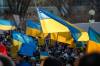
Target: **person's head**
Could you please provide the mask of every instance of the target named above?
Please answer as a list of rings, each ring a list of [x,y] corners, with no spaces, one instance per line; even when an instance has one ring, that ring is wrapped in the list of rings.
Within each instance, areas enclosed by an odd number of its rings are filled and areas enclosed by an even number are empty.
[[[78,66],[100,66],[100,54],[98,53],[91,53],[93,54],[89,54],[87,55],[82,57],[79,62]]]
[[[68,63],[67,59],[66,59],[63,57],[58,57],[58,59],[62,62],[63,66],[67,65],[65,64]]]
[[[0,56],[0,66],[15,66],[14,62],[9,58],[5,56],[1,55]]]
[[[42,62],[40,66],[62,66],[62,63],[57,59],[53,57],[49,57],[44,61]]]

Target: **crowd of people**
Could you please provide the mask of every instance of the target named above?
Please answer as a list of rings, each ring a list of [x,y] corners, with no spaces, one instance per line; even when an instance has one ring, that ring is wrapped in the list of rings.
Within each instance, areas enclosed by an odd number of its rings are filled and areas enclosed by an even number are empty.
[[[35,54],[34,52],[32,57],[23,55],[17,53],[17,57],[15,58],[10,57],[13,55],[11,55],[12,53],[10,52],[11,46],[11,42],[10,42],[11,40],[10,35],[9,33],[5,33],[5,36],[3,35],[0,36],[0,66],[90,66],[88,65],[95,66],[99,66],[100,64],[99,62],[100,58],[100,54],[98,53],[87,54],[85,53],[85,49],[83,48],[72,48],[67,45],[64,45],[56,44],[52,46],[39,46]],[[40,56],[41,56],[40,52],[46,52],[48,53],[46,57],[44,55],[44,57],[42,60]]]

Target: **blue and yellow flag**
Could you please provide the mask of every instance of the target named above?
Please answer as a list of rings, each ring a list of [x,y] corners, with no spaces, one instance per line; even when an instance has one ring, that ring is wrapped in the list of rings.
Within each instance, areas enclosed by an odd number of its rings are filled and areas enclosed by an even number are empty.
[[[95,31],[95,30],[90,27],[89,28],[88,32],[89,34],[89,38],[90,40],[88,42],[87,49],[87,53],[98,52],[100,53],[100,34]]]
[[[12,34],[13,42],[13,46],[19,46],[20,49],[21,45],[24,41],[22,35],[21,37],[21,33],[14,31]]]
[[[42,29],[44,33],[51,33],[64,32],[71,32],[71,34],[75,41],[85,41],[89,40],[88,33],[78,28],[66,21],[54,15],[42,8],[38,8],[37,11],[38,9],[38,13],[40,20],[40,24],[41,22]]]
[[[14,22],[12,22],[8,20],[6,20],[0,19],[0,30],[14,30],[15,29],[15,25]]]
[[[49,33],[62,32],[69,32],[69,30],[70,29],[66,28],[67,27],[60,23],[61,20],[57,18],[59,20],[53,19],[57,17],[53,15],[41,8],[38,9],[38,13],[40,20],[40,22],[42,27],[43,33]]]
[[[27,28],[26,29],[26,34],[30,36],[37,37],[38,37],[38,44],[40,45],[44,45],[45,43],[45,38],[48,34],[47,33],[43,33],[42,30],[40,23],[36,22],[35,22],[32,20],[28,20],[26,24]]]
[[[40,23],[36,22],[33,22],[33,20],[27,20],[26,25],[26,34],[31,36],[35,37],[39,35],[41,31],[41,28]]]
[[[36,51],[37,46],[37,42],[36,38],[28,37],[27,40],[27,42],[22,44],[22,45],[19,51],[17,52],[20,54],[27,56],[33,56],[33,53],[37,52]]]
[[[33,52],[37,51],[36,50],[37,44],[36,46],[37,42],[36,38],[33,38],[21,33],[13,31],[15,32],[12,33],[13,39],[14,44],[13,42],[13,48],[17,48],[16,49],[11,51],[15,52],[19,52],[21,54],[28,56],[32,56]],[[18,46],[18,48],[15,47]]]
[[[49,55],[50,54],[46,51],[41,51],[40,54],[40,58],[41,60],[45,60]]]
[[[11,54],[13,58],[16,58],[17,56],[17,54],[23,42],[20,40],[24,40],[23,39],[20,34],[20,33],[14,31],[12,34],[12,37],[13,41],[12,39],[13,43],[11,50],[12,53]]]
[[[60,42],[68,44],[72,44],[74,41],[72,37],[70,32],[61,32],[57,33],[51,33],[50,35],[50,39]]]

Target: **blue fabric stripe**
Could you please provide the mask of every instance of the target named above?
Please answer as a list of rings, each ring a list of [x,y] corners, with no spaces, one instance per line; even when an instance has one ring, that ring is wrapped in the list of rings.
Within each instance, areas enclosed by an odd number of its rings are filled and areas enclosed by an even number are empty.
[[[66,22],[66,21],[54,15],[42,8],[38,8],[39,12],[37,13],[43,13],[49,17],[46,18],[51,17],[49,18],[53,19],[57,21],[65,26],[67,27],[65,28],[69,28],[73,37],[76,42],[81,35],[81,32],[79,30],[72,26],[67,23]],[[41,19],[43,19],[42,15],[40,18]],[[44,19],[45,19],[45,18],[44,17]]]
[[[16,23],[9,21],[11,20],[6,20],[0,19],[0,25],[10,26],[14,26],[15,24]]]
[[[13,39],[19,41],[23,43],[25,42],[23,39],[23,38],[20,33],[13,31],[12,35]]]
[[[49,56],[48,53],[49,52],[47,52],[43,51],[45,52],[40,52],[40,55],[43,56]]]
[[[88,34],[89,32],[89,39],[96,42],[96,43],[100,43],[100,34],[96,32],[93,28],[89,27]]]
[[[19,55],[20,54],[27,56],[33,56],[33,53],[37,52],[36,51],[37,44],[36,46],[37,42],[35,39],[34,39],[30,37],[29,38],[30,42],[28,43],[23,43],[19,51]]]
[[[26,26],[34,29],[34,28],[39,30],[43,30],[42,29],[40,25],[41,24],[37,22],[33,22],[33,20],[27,20]]]
[[[37,42],[36,38],[33,38],[21,33],[14,31],[13,30],[13,35],[12,35],[14,40],[17,40],[22,42],[22,45],[19,51],[19,55],[20,54],[27,56],[33,56],[33,52],[37,52],[36,51],[37,44],[36,46]]]

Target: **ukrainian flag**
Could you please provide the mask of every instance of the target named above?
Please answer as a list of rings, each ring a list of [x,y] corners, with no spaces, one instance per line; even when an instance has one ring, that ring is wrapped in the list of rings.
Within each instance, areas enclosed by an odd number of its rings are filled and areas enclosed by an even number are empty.
[[[69,32],[69,30],[70,29],[66,28],[67,27],[60,23],[60,21],[62,21],[55,16],[53,15],[41,8],[38,9],[38,13],[40,20],[40,22],[42,27],[43,33],[49,33],[62,32]],[[57,20],[53,18],[57,18],[59,20]]]
[[[26,26],[27,26],[26,30],[26,34],[31,36],[35,37],[39,35],[41,31],[41,27],[39,23],[37,22],[33,22],[33,20],[27,20]]]
[[[31,39],[30,41],[30,37],[25,34],[24,34],[14,31],[12,35],[13,36],[13,40],[18,41],[21,43],[30,43]],[[15,43],[15,45],[16,45],[16,44]]]
[[[14,30],[15,29],[15,25],[14,22],[8,21],[10,20],[5,20],[1,19],[0,22],[0,30]]]
[[[40,60],[45,60],[49,55],[47,51],[41,51],[40,54]]]
[[[36,51],[37,46],[37,42],[36,38],[34,38],[27,36],[26,40],[27,39],[26,41],[25,39],[25,43],[23,43],[19,51],[18,50],[19,54],[21,54],[27,56],[33,56],[33,53],[37,52]]]
[[[72,44],[74,41],[72,37],[70,32],[61,32],[57,33],[51,33],[50,36],[51,39],[57,41],[68,44]]]
[[[31,37],[28,36],[24,34],[14,31],[12,34],[13,40],[13,45],[12,52],[13,56],[16,56],[17,55],[17,51],[18,52],[21,54],[29,56],[32,56],[33,52],[37,51],[36,50],[36,45],[37,47],[36,43],[37,45],[37,41]]]
[[[20,33],[16,32],[13,32],[12,35],[13,41],[12,39],[13,43],[11,50],[12,53],[11,54],[13,58],[16,58],[17,56],[17,54],[23,42],[19,40],[22,40],[22,36],[21,38]]]
[[[89,39],[88,33],[82,29],[77,27],[72,24],[68,22],[65,22],[68,24],[68,28],[69,28],[72,36],[76,43],[76,41],[88,41]]]
[[[18,32],[14,31],[13,30],[12,35],[13,41],[12,39],[13,43],[12,48],[11,47],[12,57],[15,58],[17,57],[17,54],[22,45],[22,44],[26,42],[27,37],[23,37],[24,35]]]
[[[64,32],[71,32],[71,34],[75,41],[85,41],[89,40],[88,33],[78,28],[66,21],[50,13],[44,9],[42,8],[38,8],[37,11],[38,9],[38,13],[40,20],[43,32],[44,33],[51,33]]]
[[[87,49],[87,53],[98,52],[100,53],[100,34],[95,31],[95,30],[90,27],[89,28],[89,32],[88,30],[90,40],[88,42]]]
[[[38,44],[40,45],[44,45],[45,43],[45,37],[49,34],[45,33],[42,33],[42,29],[40,23],[36,22],[33,22],[33,20],[28,20],[26,24],[27,28],[26,29],[26,34],[30,36],[37,37],[38,37]]]
[[[14,31],[12,34],[13,42],[13,46],[17,46],[18,45],[20,49],[21,44],[24,42],[22,35],[21,37],[21,33]]]

